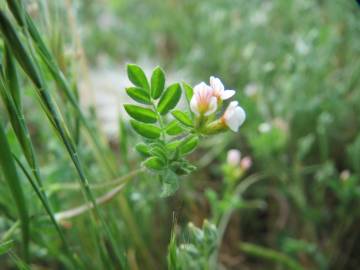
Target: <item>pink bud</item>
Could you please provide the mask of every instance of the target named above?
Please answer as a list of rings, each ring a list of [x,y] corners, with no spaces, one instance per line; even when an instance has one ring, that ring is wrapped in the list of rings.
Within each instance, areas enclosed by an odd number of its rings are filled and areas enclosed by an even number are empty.
[[[251,157],[247,156],[245,156],[240,162],[240,167],[245,171],[249,169],[252,165],[252,161]]]

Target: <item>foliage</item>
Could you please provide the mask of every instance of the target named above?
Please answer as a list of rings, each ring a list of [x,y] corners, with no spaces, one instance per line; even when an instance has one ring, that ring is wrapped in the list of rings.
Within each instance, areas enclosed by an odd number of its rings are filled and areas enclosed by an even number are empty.
[[[184,0],[32,1],[9,0],[0,2],[1,121],[0,126],[4,133],[1,151],[0,192],[0,268],[91,269],[239,269],[358,269],[359,234],[357,228],[360,212],[355,206],[360,203],[360,124],[359,120],[360,86],[359,8],[355,1],[287,1]],[[119,138],[106,138],[98,125],[97,109],[81,107],[80,85],[86,81],[85,72],[80,69],[86,55],[96,75],[98,65],[117,71],[120,78],[127,75],[116,67],[128,61],[142,64],[126,66],[131,85],[124,90],[116,84],[113,88],[128,95],[134,102],[125,105],[119,125]],[[228,88],[237,90],[232,102],[238,101],[245,110],[247,120],[239,133],[225,132],[230,126],[224,126],[227,101],[208,102],[205,110],[194,100],[195,82],[205,80],[211,73],[219,76]],[[240,149],[245,156],[236,161],[226,158],[228,149]],[[148,74],[147,61],[162,65],[167,72],[158,67]],[[190,222],[195,225],[183,229]]]

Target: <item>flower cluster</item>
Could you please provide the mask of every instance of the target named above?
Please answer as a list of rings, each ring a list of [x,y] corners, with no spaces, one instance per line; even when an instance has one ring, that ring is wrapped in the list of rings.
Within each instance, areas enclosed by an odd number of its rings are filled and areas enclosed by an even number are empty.
[[[129,122],[135,132],[143,137],[143,142],[138,144],[134,147],[145,159],[141,164],[156,174],[162,184],[161,196],[168,196],[174,193],[179,185],[179,176],[192,173],[197,168],[185,158],[197,148],[203,135],[210,135],[225,131],[229,129],[236,132],[245,120],[245,111],[239,106],[237,101],[231,101],[220,117],[215,117],[222,109],[223,101],[231,98],[235,95],[235,90],[226,90],[220,79],[211,76],[209,85],[203,82],[193,88],[187,84],[173,83],[167,86],[165,72],[159,66],[154,69],[149,80],[141,67],[130,63],[127,67],[128,78],[133,85],[124,90],[134,102],[130,104],[124,104],[124,109],[131,118]],[[188,106],[184,108],[176,108],[184,93]]]
[[[235,94],[235,90],[226,90],[220,79],[212,76],[210,78],[210,86],[203,82],[196,85],[193,90],[193,95],[190,102],[190,107],[192,111],[198,119],[197,126],[199,130],[206,134],[211,134],[223,131],[229,128],[236,133],[245,120],[246,116],[245,112],[242,107],[239,106],[237,101],[231,101],[227,108],[221,117],[214,121],[210,121],[214,118],[213,116],[217,111],[221,110],[222,105],[224,100],[231,98]]]

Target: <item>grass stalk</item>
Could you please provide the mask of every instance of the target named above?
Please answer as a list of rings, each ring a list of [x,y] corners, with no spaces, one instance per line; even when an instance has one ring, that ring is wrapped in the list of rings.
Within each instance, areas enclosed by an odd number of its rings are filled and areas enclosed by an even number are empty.
[[[0,160],[0,165],[2,169],[5,179],[9,187],[16,206],[21,223],[22,243],[23,255],[25,262],[29,262],[29,240],[30,236],[29,234],[30,226],[30,222],[28,212],[26,205],[26,201],[21,184],[21,182],[17,172],[9,145],[6,136],[5,131],[3,128],[2,124],[0,124],[0,147],[1,151]]]
[[[66,79],[63,73],[52,54],[45,44],[38,30],[27,12],[19,1],[7,0],[10,9],[20,26],[28,31],[30,36],[34,43],[37,53],[45,64],[58,85],[60,90],[63,90],[65,95],[68,99],[79,119],[87,131],[95,147],[96,151],[99,156],[99,161],[102,162],[112,177],[116,175],[116,170],[113,164],[109,161],[109,151],[104,152],[104,148],[98,138],[94,129],[82,112],[78,102],[76,98],[73,94],[69,83]]]
[[[6,62],[4,70],[0,67],[0,90],[3,101],[6,106],[11,123],[19,142],[25,157],[30,167],[35,180],[35,182],[31,176],[26,170],[19,160],[14,156],[15,161],[16,161],[29,181],[32,187],[39,198],[45,210],[59,235],[68,256],[72,259],[72,257],[69,246],[62,231],[56,221],[48,199],[43,187],[42,181],[38,164],[35,155],[34,149],[29,132],[25,122],[25,117],[22,112],[19,86],[15,66],[10,52],[6,49],[5,52],[5,56]],[[13,80],[11,84],[9,82],[6,78],[10,78]],[[18,92],[18,96],[14,94]]]
[[[25,48],[12,25],[4,13],[0,10],[0,29],[3,34],[5,43],[6,43],[25,72],[33,82],[41,103],[42,107],[54,128],[55,131],[62,141],[72,161],[79,176],[83,191],[87,200],[94,205],[92,222],[93,232],[99,236],[100,245],[105,251],[105,246],[100,236],[100,232],[96,229],[95,220],[98,218],[104,229],[106,234],[111,242],[113,247],[117,254],[118,258],[123,258],[122,253],[118,249],[116,243],[107,227],[103,217],[98,208],[94,197],[90,189],[88,181],[81,164],[76,149],[65,124],[55,103],[52,99],[47,90],[47,87],[36,62],[33,57]],[[102,250],[101,254],[107,253]]]
[[[73,95],[69,84],[57,63],[41,37],[37,28],[19,0],[14,1],[12,0],[7,0],[9,7],[20,26],[28,31],[33,41],[38,54],[47,67],[56,82],[59,86],[59,88],[63,90],[65,95],[69,100],[79,118],[79,119],[87,131],[94,145],[100,160],[107,169],[109,176],[116,177],[116,171],[113,164],[109,161],[108,156],[110,156],[109,151],[105,153],[96,133],[96,132],[87,120],[82,112],[76,99]],[[120,194],[119,199],[121,202],[120,206],[122,214],[130,230],[135,231],[139,231],[138,227],[135,222],[126,199]],[[138,247],[143,250],[144,248],[144,244]],[[148,253],[148,251],[142,251],[142,253]]]

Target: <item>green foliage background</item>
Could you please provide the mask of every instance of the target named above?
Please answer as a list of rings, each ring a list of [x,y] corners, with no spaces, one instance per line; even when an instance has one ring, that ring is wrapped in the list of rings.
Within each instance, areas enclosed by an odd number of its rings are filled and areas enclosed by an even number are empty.
[[[151,174],[142,172],[123,190],[122,195],[100,208],[106,226],[98,224],[99,220],[85,214],[61,225],[70,248],[77,254],[78,269],[119,269],[120,257],[109,241],[104,241],[102,249],[110,252],[105,257],[99,250],[98,239],[110,232],[121,253],[127,257],[130,269],[166,269],[166,257],[172,229],[184,228],[190,220],[200,228],[205,218],[217,223],[215,214],[233,204],[222,197],[225,192],[223,166],[227,150],[235,148],[252,157],[253,165],[245,176],[260,175],[264,178],[251,187],[237,202],[220,250],[220,263],[228,269],[284,269],[300,267],[304,269],[358,269],[360,262],[357,255],[359,251],[360,193],[360,42],[360,9],[354,1],[292,1],[284,0],[262,1],[209,0],[205,1],[181,0],[110,0],[104,1],[80,0],[71,4],[90,66],[96,67],[104,56],[110,69],[120,63],[148,60],[163,66],[166,71],[179,71],[191,82],[207,81],[210,74],[220,77],[227,88],[237,90],[236,98],[247,113],[247,119],[239,133],[228,133],[206,140],[190,158],[198,170],[181,181],[179,190],[173,198],[159,199],[159,183]],[[55,213],[85,203],[80,190],[72,185],[79,178],[57,133],[50,125],[28,78],[18,64],[24,115],[35,149],[46,193]],[[85,112],[93,133],[100,141],[111,168],[94,149],[93,143],[58,83],[40,61],[40,68],[52,96],[57,103],[71,134],[89,182],[99,184],[125,175],[139,166],[141,159],[132,147],[138,140],[127,123],[121,122],[119,140],[108,143],[96,126],[96,112],[90,110]],[[19,174],[30,217],[30,256],[35,269],[71,269],[72,262],[64,251],[63,244],[26,177],[19,168]],[[69,18],[66,5],[56,1],[37,1],[39,11],[33,15],[36,24],[67,79],[75,97],[80,79],[76,72],[77,58],[65,53],[67,45],[72,44],[71,27],[64,27]],[[1,171],[0,186],[0,240],[5,245],[10,238],[15,241],[9,253],[0,257],[0,265],[6,269],[21,268],[20,250],[21,233],[9,186],[5,184],[6,177]],[[25,159],[2,103],[1,121],[13,154],[25,163]],[[246,201],[261,200],[265,207],[252,207]],[[190,242],[190,235],[180,233],[179,242]],[[272,250],[253,249],[245,244],[249,242]],[[109,189],[93,189],[94,196],[99,196]],[[258,127],[267,122],[270,131],[264,133]],[[30,43],[26,35],[20,35],[25,47]],[[1,8],[11,17],[5,3],[0,3]],[[297,262],[295,267],[289,259]]]

